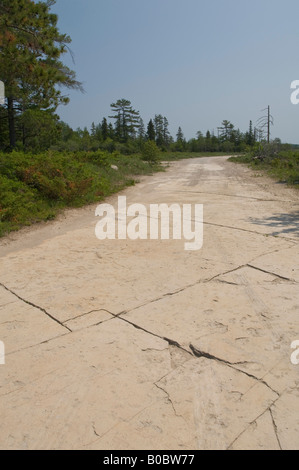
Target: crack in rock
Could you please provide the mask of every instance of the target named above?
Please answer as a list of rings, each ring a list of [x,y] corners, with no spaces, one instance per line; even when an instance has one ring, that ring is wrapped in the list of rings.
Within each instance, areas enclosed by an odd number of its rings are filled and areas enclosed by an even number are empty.
[[[271,407],[270,406],[269,410],[272,421],[275,434],[280,450],[283,450],[282,447],[278,434],[278,428],[275,421]],[[273,407],[273,404],[272,405]]]
[[[177,414],[175,407],[172,400],[171,399],[169,393],[162,387],[161,387],[157,382],[153,384],[157,387],[155,388],[157,388],[163,392],[166,396],[167,401],[169,402],[172,407],[174,413],[176,417],[180,418],[184,420],[184,417],[180,415]]]
[[[274,430],[280,449],[283,450],[280,443],[277,433],[277,427],[272,414],[271,408],[277,401],[280,397],[278,396],[272,403],[269,407],[268,407],[259,415],[245,427],[233,441],[227,448],[227,450],[231,450],[232,447],[245,432],[265,414],[268,412],[270,413],[272,420]]]
[[[92,422],[92,428],[95,435],[95,436],[100,437],[102,437],[97,433],[96,429],[95,424],[96,423]]]
[[[214,360],[225,364],[228,365],[235,365],[231,363],[230,362],[223,359],[218,358],[206,352],[200,350],[191,344],[189,346],[195,357],[200,358],[202,357],[210,360]]]
[[[0,283],[0,286],[4,288],[5,290],[9,292],[23,302],[39,310],[45,314],[52,320],[59,324],[62,327],[66,329],[70,332],[72,331],[72,330],[62,323],[43,308],[23,298],[13,291],[4,285],[5,284]]]
[[[247,372],[236,367],[234,366],[249,364],[249,362],[247,361],[232,363],[224,359],[220,358],[217,357],[209,353],[200,350],[191,344],[189,346],[195,357],[200,358],[205,358],[209,360],[213,360],[224,364],[236,370],[257,381],[264,385],[268,388],[279,397],[279,393],[276,391],[268,384],[262,379],[260,379],[257,377]]]
[[[231,285],[235,286],[239,286],[240,284],[234,282],[230,282],[225,280],[217,279],[216,281],[223,284]]]
[[[69,322],[73,321],[88,315],[92,313],[102,312],[100,311],[106,312],[112,315],[108,310],[101,308],[99,309],[94,309],[90,311],[86,312],[83,313],[67,319],[63,321],[63,323],[64,325]]]
[[[299,241],[295,239],[290,237],[284,237],[282,236],[265,233],[254,230],[247,229],[239,227],[234,227],[232,226],[219,224],[210,222],[205,222],[204,220],[203,224],[206,225],[212,226],[229,229],[229,230],[233,230],[250,233],[255,235],[259,235],[259,236],[276,238],[282,240],[298,242]]]
[[[192,353],[179,344],[178,342],[169,338],[159,335],[148,330],[132,322],[127,319],[114,314],[110,312],[109,312],[112,316],[116,318],[129,324],[135,328],[142,331],[155,337],[161,339],[165,341],[171,346],[173,346],[182,350],[192,356]]]
[[[258,267],[250,264],[247,264],[246,266],[252,269],[254,269],[264,273],[267,274],[274,276],[278,278],[289,282],[296,283],[297,285],[297,281],[294,279],[288,278],[280,275],[276,273],[271,272]]]
[[[222,282],[228,284],[237,285],[239,285],[234,283],[223,280],[219,280],[216,278],[227,275],[240,270],[247,267],[248,268],[256,270],[262,272],[262,273],[270,275],[282,280],[294,283],[299,283],[294,279],[285,277],[276,273],[262,269],[249,263],[244,264],[232,269],[218,274],[209,279],[197,282],[199,283],[201,282],[208,283],[214,280],[217,280],[218,282]],[[265,255],[262,255],[257,258],[264,256]]]

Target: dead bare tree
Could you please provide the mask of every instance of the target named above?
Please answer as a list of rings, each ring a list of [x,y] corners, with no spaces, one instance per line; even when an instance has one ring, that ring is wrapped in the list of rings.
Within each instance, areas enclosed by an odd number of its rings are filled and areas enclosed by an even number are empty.
[[[259,131],[260,131],[264,134],[266,129],[267,139],[267,143],[270,143],[271,128],[271,124],[272,126],[274,125],[274,121],[273,117],[270,112],[270,106],[269,106],[261,111],[263,112],[267,111],[267,114],[258,119],[257,123],[257,127]]]

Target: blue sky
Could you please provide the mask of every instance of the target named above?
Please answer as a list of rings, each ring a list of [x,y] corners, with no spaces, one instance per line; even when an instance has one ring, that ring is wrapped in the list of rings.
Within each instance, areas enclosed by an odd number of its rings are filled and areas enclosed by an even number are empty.
[[[71,48],[75,57],[75,65],[66,54],[63,59],[66,64],[76,71],[78,79],[83,82],[86,93],[67,91],[71,99],[70,105],[58,107],[59,116],[72,127],[90,127],[93,120],[96,124],[111,113],[110,104],[120,98],[129,99],[135,109],[139,111],[146,125],[155,114],[161,114],[169,119],[170,131],[174,137],[180,125],[187,139],[197,136],[197,131],[216,130],[223,120],[227,119],[242,131],[247,131],[250,119],[255,123],[265,113],[261,112],[270,104],[274,122],[272,137],[278,137],[287,142],[299,143],[299,106],[291,105],[291,82],[299,79],[299,0],[87,0],[58,0],[51,10],[59,16],[58,26],[61,32],[69,34],[72,39]]]

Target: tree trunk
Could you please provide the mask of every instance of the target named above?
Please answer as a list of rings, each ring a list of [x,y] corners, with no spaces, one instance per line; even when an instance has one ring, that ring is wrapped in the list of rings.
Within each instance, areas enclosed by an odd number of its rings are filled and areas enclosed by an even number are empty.
[[[8,116],[9,130],[10,148],[15,148],[16,144],[16,139],[15,122],[14,103],[14,102],[13,98],[9,97],[8,98]]]

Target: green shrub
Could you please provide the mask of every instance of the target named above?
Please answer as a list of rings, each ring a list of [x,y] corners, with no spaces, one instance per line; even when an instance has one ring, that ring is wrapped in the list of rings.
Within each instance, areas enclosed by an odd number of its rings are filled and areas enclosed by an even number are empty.
[[[150,140],[148,140],[143,144],[142,149],[142,158],[146,161],[153,163],[157,162],[159,158],[159,149],[154,141]]]

